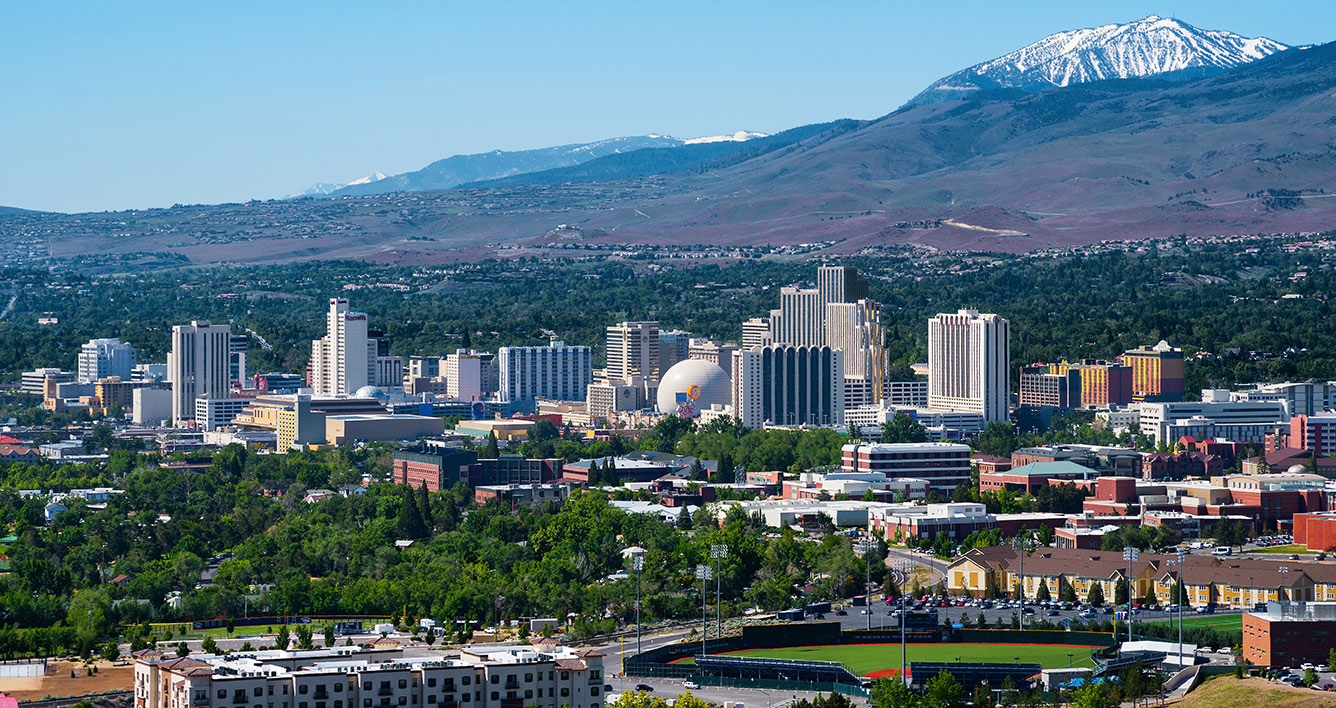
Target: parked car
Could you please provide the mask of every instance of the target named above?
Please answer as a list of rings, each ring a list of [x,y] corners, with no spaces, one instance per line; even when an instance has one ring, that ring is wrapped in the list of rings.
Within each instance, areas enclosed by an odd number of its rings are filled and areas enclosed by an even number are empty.
[[[637,692],[651,693],[654,691],[653,687],[647,684],[641,683],[636,685],[634,690]]]
[[[699,684],[691,680],[685,680],[683,684],[684,689],[693,690],[699,690],[700,688]]]
[[[844,609],[836,610],[836,614],[839,616],[847,616],[848,612]]]

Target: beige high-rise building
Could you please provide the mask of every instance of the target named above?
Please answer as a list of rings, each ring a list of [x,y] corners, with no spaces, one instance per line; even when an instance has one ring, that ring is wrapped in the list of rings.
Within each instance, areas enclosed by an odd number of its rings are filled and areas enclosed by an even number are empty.
[[[733,360],[732,352],[739,349],[738,345],[701,338],[692,338],[689,344],[689,358],[703,360],[715,364],[721,368],[731,377]]]
[[[820,266],[818,270],[818,293],[823,303],[851,303],[868,297],[869,291],[869,281],[858,275],[857,267],[847,266]]]
[[[796,346],[819,346],[824,338],[824,328],[825,308],[819,290],[784,287],[781,291],[780,299],[781,307],[777,310],[772,310],[769,318],[772,343]]]
[[[860,299],[855,302],[833,302],[826,305],[825,341],[827,345],[844,352],[846,387],[846,406],[851,407],[874,404],[885,398],[884,389],[886,366],[885,334],[878,303],[868,299]]]
[[[230,387],[229,363],[231,338],[230,326],[212,324],[207,321],[194,321],[189,325],[174,326],[172,332],[172,348],[168,355],[168,378],[172,385],[172,419],[178,423],[195,419],[195,398],[227,398]]]
[[[478,354],[472,350],[460,349],[443,359],[444,371],[443,375],[447,382],[447,395],[451,398],[461,400],[482,400],[482,363]]]
[[[367,315],[350,311],[348,300],[344,298],[330,298],[327,316],[327,335],[312,342],[311,373],[311,385],[318,396],[351,395],[364,386],[371,385],[376,379],[376,342],[367,336]]]
[[[956,313],[940,313],[928,321],[929,408],[946,411],[979,413],[988,422],[1009,420],[1009,321],[995,314],[981,314],[974,310],[961,309]]]
[[[769,317],[750,318],[742,323],[742,349],[767,346],[773,342]]]
[[[607,361],[606,378],[610,381],[618,381],[630,384],[657,381],[660,374],[660,341],[659,323],[654,321],[627,321],[606,328]]]

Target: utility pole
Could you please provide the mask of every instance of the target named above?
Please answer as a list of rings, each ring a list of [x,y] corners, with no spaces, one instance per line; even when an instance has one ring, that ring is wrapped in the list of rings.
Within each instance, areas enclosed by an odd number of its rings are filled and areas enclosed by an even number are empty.
[[[899,563],[900,567],[900,578],[898,584],[902,588],[899,593],[900,605],[900,622],[902,650],[902,654],[901,673],[902,681],[907,688],[910,684],[908,675],[907,654],[907,648],[905,632],[906,628],[906,614],[905,595],[903,587],[908,575],[908,561],[901,560]]]
[[[712,576],[712,568],[708,565],[702,564],[698,564],[696,568],[696,577],[702,581],[702,620],[701,637],[702,657],[707,654],[706,640],[707,628],[707,610],[708,606],[707,591],[707,582]]]
[[[866,573],[865,588],[865,603],[866,629],[870,632],[870,624],[872,608],[870,577],[870,569],[869,546],[865,545],[864,557]],[[870,545],[871,537],[869,526],[869,532],[866,540]]]
[[[1132,564],[1139,560],[1139,551],[1134,547],[1129,546],[1124,548],[1123,556],[1128,562],[1128,571],[1126,579],[1127,595],[1128,593],[1127,606],[1128,642],[1133,641],[1132,634],[1133,629],[1132,616],[1132,598],[1133,594],[1132,577]]]
[[[715,572],[716,586],[716,638],[722,637],[721,587],[722,573],[722,559],[727,556],[728,548],[725,544],[713,544],[710,548],[710,556],[715,560],[716,566]]]

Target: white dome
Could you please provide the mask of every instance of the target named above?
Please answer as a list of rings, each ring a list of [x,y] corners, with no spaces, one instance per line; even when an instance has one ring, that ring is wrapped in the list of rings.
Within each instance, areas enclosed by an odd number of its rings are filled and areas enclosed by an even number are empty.
[[[1301,464],[1296,464],[1289,467],[1287,471],[1289,473],[1300,474],[1304,474],[1309,473],[1309,469],[1305,465]]]
[[[657,393],[657,406],[660,413],[678,413],[693,418],[702,410],[710,408],[714,404],[724,405],[730,403],[731,382],[729,376],[721,367],[708,361],[696,359],[686,359],[672,366],[661,378]]]
[[[360,388],[353,394],[353,398],[366,399],[378,399],[382,400],[387,398],[386,394],[377,387],[368,385]]]

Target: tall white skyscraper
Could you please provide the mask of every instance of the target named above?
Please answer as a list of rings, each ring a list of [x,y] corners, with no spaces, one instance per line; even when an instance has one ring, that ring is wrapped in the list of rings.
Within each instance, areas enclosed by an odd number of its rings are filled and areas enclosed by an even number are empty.
[[[609,381],[620,381],[628,384],[657,381],[661,371],[660,360],[659,323],[652,321],[627,321],[606,328],[607,361],[606,376]]]
[[[948,411],[979,413],[988,421],[1009,421],[1009,321],[995,314],[982,314],[973,310],[962,309],[953,314],[939,314],[928,321],[929,408]]]
[[[786,344],[796,346],[816,346],[821,344],[824,337],[824,304],[821,299],[819,290],[790,287],[782,287],[780,298],[780,309],[770,311],[769,321],[772,343],[777,344]]]
[[[482,365],[480,357],[473,350],[459,349],[454,354],[449,354],[443,362],[445,370],[443,375],[446,379],[447,397],[460,400],[478,400],[482,398],[481,380],[482,376]]]
[[[350,311],[348,300],[344,298],[330,298],[327,316],[327,335],[312,342],[311,373],[311,385],[317,396],[351,395],[364,386],[371,385],[376,379],[376,342],[367,336],[367,315]]]
[[[122,381],[130,381],[136,362],[136,354],[133,347],[117,338],[101,338],[90,340],[82,346],[77,358],[76,379],[81,382],[95,382],[100,379],[115,376],[120,377]]]
[[[499,371],[499,401],[507,403],[541,397],[554,400],[584,400],[587,393],[586,389],[592,379],[591,350],[588,346],[566,346],[562,341],[555,341],[545,347],[502,347],[498,349]]]
[[[224,398],[229,395],[230,387],[229,365],[231,342],[231,334],[229,325],[216,325],[206,321],[194,321],[189,325],[174,326],[172,332],[172,348],[168,355],[168,377],[172,387],[171,417],[178,423],[195,419],[195,399],[199,397]]]

